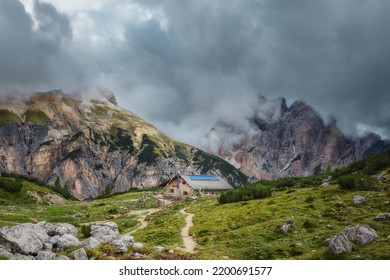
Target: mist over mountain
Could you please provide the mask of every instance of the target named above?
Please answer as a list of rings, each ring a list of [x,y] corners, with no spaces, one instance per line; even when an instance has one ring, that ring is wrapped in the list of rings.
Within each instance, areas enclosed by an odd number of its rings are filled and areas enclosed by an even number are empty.
[[[329,168],[335,168],[347,165],[364,157],[383,152],[390,148],[390,141],[381,139],[379,135],[372,133],[368,133],[361,137],[349,137],[339,129],[335,120],[324,121],[314,109],[304,102],[299,100],[287,107],[285,98],[279,98],[269,101],[259,94],[257,105],[252,112],[252,116],[246,119],[246,126],[240,126],[238,122],[219,121],[206,135],[203,140],[203,147],[215,153],[229,162],[253,179],[274,179],[282,177],[305,176],[316,174]]]
[[[114,92],[121,106],[154,124],[166,134],[193,145],[199,145],[202,136],[219,120],[245,118],[259,91],[271,98],[284,96],[289,104],[300,98],[315,108],[326,121],[329,115],[337,119],[337,125],[345,134],[354,136],[365,131],[373,131],[383,137],[390,137],[390,110],[390,85],[388,77],[390,70],[390,39],[388,29],[390,22],[390,2],[382,0],[363,1],[345,0],[312,1],[304,0],[292,4],[290,0],[251,0],[228,3],[222,0],[206,1],[191,1],[87,0],[81,1],[43,0],[1,0],[0,8],[0,94],[16,91],[27,92],[46,91],[56,88],[69,92],[78,92],[85,96],[98,87],[108,88]]]

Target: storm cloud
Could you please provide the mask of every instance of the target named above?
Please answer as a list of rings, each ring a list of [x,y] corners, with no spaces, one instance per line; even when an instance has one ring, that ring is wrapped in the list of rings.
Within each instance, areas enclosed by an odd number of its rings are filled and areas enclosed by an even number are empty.
[[[98,87],[107,88],[116,94],[119,104],[151,122],[171,136],[191,144],[200,145],[202,138],[216,122],[223,120],[243,127],[246,118],[254,112],[259,92],[271,99],[282,96],[290,103],[297,99],[302,99],[313,106],[326,119],[331,116],[337,120],[340,127],[351,136],[370,129],[386,137],[390,137],[390,34],[387,29],[390,24],[390,2],[385,0],[358,1],[344,0],[314,1],[310,0],[237,1],[135,1],[114,0],[61,1],[3,0],[0,4],[0,89],[3,93],[13,90],[38,91],[59,88],[69,92],[89,92]]]

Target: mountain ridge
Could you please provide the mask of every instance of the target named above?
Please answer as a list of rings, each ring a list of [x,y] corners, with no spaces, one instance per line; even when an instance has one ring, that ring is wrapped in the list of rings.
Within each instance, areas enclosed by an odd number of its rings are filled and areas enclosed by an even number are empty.
[[[168,137],[152,125],[131,112],[117,106],[114,98],[109,96],[88,100],[69,96],[60,91],[35,94],[23,102],[12,100],[0,104],[0,170],[18,173],[34,177],[46,183],[53,185],[57,182],[63,187],[69,188],[70,193],[81,200],[97,197],[105,192],[122,192],[132,188],[145,188],[157,185],[180,171],[188,173],[208,173],[221,176],[231,183],[238,184],[246,182],[246,176],[218,157]]]

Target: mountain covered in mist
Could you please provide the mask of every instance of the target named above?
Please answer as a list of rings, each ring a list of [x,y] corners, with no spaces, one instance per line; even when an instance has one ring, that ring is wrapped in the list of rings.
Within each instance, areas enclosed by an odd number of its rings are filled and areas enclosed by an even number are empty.
[[[169,138],[149,123],[117,105],[114,96],[107,94],[95,100],[86,100],[68,96],[59,91],[52,92],[37,94],[24,101],[20,101],[10,98],[0,103],[0,171],[12,172],[31,176],[49,184],[68,188],[71,194],[80,199],[90,199],[108,192],[120,192],[135,188],[142,188],[155,186],[168,179],[178,171],[188,173],[207,173],[219,175],[231,183],[244,183],[247,177],[227,162],[211,154]]]
[[[260,96],[258,105],[251,116],[245,120],[245,124],[236,124],[219,121],[204,138],[210,143],[220,143],[214,152],[253,179],[274,179],[282,177],[303,176],[316,174],[328,168],[336,168],[349,164],[367,156],[384,152],[390,148],[390,141],[381,139],[377,134],[370,133],[356,140],[346,136],[337,126],[335,121],[326,124],[313,108],[302,101],[296,101],[288,107],[284,98],[278,98],[268,102],[264,97]]]

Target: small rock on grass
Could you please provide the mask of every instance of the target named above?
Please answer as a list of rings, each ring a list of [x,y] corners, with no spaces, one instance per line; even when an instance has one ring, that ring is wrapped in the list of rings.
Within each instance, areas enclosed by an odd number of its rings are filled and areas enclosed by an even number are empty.
[[[76,260],[88,260],[88,257],[86,252],[84,248],[81,248],[72,252],[68,255],[71,259]]]

